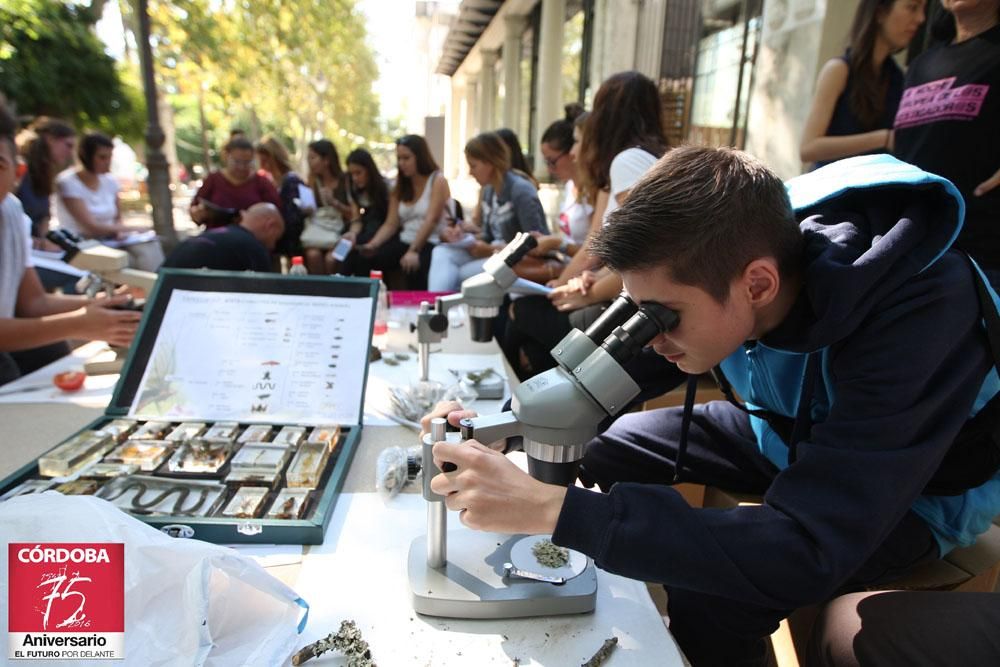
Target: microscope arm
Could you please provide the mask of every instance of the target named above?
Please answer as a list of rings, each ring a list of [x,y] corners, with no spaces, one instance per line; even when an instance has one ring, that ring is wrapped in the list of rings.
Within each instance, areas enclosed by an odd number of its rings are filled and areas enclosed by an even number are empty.
[[[463,440],[476,439],[482,443],[487,444],[523,434],[523,426],[512,411],[508,411],[492,415],[484,416],[479,416],[473,419],[468,418],[461,420],[461,432]]]
[[[446,317],[450,309],[466,302],[463,293],[457,293],[448,295],[437,297],[435,304],[435,310],[437,314]]]
[[[103,274],[99,277],[117,285],[125,285],[142,289],[148,294],[152,289],[158,277],[155,273],[134,269],[127,268]]]

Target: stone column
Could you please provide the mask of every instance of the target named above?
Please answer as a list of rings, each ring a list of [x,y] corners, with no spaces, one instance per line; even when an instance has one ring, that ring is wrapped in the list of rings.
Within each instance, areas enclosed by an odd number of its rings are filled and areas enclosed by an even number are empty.
[[[503,70],[505,93],[503,110],[502,125],[517,131],[520,126],[519,121],[521,81],[520,75],[522,44],[522,36],[526,26],[526,16],[506,15],[504,19],[505,34],[502,53],[503,61]]]
[[[658,83],[660,75],[666,13],[667,0],[646,0],[638,9],[637,32],[635,42],[635,69]]]
[[[479,76],[479,127],[481,132],[491,131],[497,129],[496,125],[495,104],[497,93],[497,89],[495,73],[495,66],[499,56],[498,50],[481,50],[480,54],[481,62],[481,68]]]
[[[543,0],[542,7],[540,29],[538,68],[538,79],[536,83],[537,113],[534,126],[534,135],[529,146],[537,146],[544,131],[551,123],[562,117],[562,59],[566,6],[565,0]],[[535,155],[534,173],[545,173],[545,164],[540,151],[534,151]]]
[[[448,147],[446,153],[446,163],[444,167],[447,178],[452,179],[457,178],[462,162],[462,153],[464,146],[463,136],[462,132],[465,122],[462,103],[466,96],[466,83],[464,79],[452,75],[451,80],[451,93],[450,108],[447,120],[447,138]]]
[[[466,76],[465,99],[465,132],[461,142],[461,150],[464,150],[464,145],[469,139],[480,131],[479,121],[480,115],[478,111],[478,81],[477,76]]]

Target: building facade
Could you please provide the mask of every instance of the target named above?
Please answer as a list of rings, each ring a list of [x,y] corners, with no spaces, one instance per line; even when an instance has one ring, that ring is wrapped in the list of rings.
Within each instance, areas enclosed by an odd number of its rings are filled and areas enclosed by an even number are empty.
[[[562,117],[566,103],[578,102],[587,107],[601,81],[614,72],[635,68],[658,82],[663,97],[668,136],[672,144],[732,145],[754,153],[785,179],[802,172],[798,144],[812,98],[816,76],[825,61],[845,51],[848,29],[859,0],[555,0],[463,0],[451,22],[436,72],[451,78],[451,101],[445,116],[445,165],[451,178],[460,177],[465,169],[461,151],[466,141],[478,132],[507,126],[519,133],[526,152],[534,159],[536,175],[546,174],[538,149],[539,136],[550,123]]]

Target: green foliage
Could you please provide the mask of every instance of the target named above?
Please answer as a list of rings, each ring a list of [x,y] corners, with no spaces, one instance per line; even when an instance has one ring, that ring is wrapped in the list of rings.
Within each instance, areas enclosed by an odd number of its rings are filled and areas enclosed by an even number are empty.
[[[373,53],[367,44],[364,18],[352,0],[160,0],[151,0],[150,8],[158,73],[178,114],[175,119],[178,137],[198,150],[185,152],[185,159],[200,151],[201,122],[196,103],[201,96],[211,148],[216,149],[228,138],[229,129],[239,126],[255,137],[269,131],[287,138],[287,145],[303,157],[306,144],[318,136],[326,136],[336,144],[342,156],[360,143],[379,140],[378,101],[371,89],[378,74]]]
[[[136,86],[124,83],[114,60],[104,52],[104,47],[93,31],[95,18],[87,7],[55,0],[0,0],[0,91],[15,103],[20,115],[50,115],[68,120],[81,128],[92,128],[132,138],[140,134],[143,124],[144,105],[141,93]]]

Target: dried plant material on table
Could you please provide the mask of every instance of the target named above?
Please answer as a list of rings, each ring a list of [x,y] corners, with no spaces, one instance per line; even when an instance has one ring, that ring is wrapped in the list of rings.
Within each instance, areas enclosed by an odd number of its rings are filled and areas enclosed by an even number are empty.
[[[543,539],[532,545],[532,552],[539,564],[551,568],[559,568],[569,564],[569,549],[557,546],[549,539]]]
[[[581,665],[581,667],[601,667],[608,658],[618,643],[618,639],[616,636],[605,640],[603,644],[592,657]]]
[[[363,639],[360,631],[353,620],[346,620],[341,623],[340,629],[335,633],[331,633],[326,637],[308,645],[292,656],[292,664],[296,666],[331,650],[337,650],[347,656],[347,667],[376,667],[376,663],[373,661],[368,643]]]

